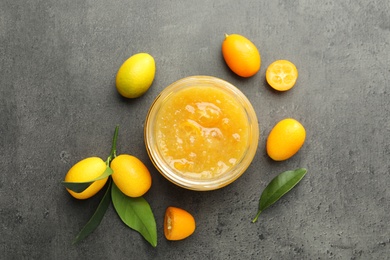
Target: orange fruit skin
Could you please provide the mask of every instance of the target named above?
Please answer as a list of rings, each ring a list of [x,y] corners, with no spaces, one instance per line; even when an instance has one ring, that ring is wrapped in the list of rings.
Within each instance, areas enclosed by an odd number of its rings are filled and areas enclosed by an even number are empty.
[[[137,158],[131,155],[126,154],[122,154],[114,158],[109,166],[112,168],[113,172],[111,176],[116,186],[126,195],[130,197],[139,197],[145,194],[150,188],[152,183],[152,179],[149,171],[145,165]]]
[[[167,240],[175,241],[184,239],[188,237],[194,233],[196,226],[195,220],[193,216],[188,212],[183,209],[175,207],[168,207],[165,212],[164,225],[164,234]]]
[[[291,118],[287,118],[282,120],[275,125],[271,131],[268,137],[266,145],[267,154],[275,161],[281,161],[286,160],[290,158],[298,152],[304,143],[306,135],[305,129],[301,123],[296,120]]]
[[[260,54],[256,46],[249,40],[243,36],[236,34],[227,35],[222,44],[222,53],[225,61],[228,66],[233,72],[242,77],[250,77],[256,74],[260,69],[261,63],[261,59]]]
[[[73,166],[71,168],[66,175],[64,180],[67,182],[83,182],[91,180],[96,178],[100,176],[105,170],[107,166],[105,162],[101,158],[95,157],[90,157],[80,161]],[[108,177],[101,180],[96,181],[90,185],[87,189],[80,193],[77,193],[69,189],[66,190],[75,198],[78,199],[87,199],[93,196],[103,188],[108,179]]]

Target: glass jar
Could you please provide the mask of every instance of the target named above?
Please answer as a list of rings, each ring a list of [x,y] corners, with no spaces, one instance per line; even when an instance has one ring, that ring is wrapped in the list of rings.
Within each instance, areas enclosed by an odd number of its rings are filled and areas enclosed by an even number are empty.
[[[146,149],[153,164],[164,177],[173,183],[187,189],[201,191],[214,190],[225,186],[231,183],[241,176],[250,165],[256,153],[259,137],[259,128],[256,114],[250,102],[242,92],[231,84],[221,79],[209,76],[193,76],[178,80],[167,87],[159,94],[151,106],[147,115],[144,132]]]

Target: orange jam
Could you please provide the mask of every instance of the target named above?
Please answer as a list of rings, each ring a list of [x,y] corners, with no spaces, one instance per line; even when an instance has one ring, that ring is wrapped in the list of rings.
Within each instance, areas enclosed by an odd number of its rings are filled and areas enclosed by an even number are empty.
[[[195,178],[213,178],[223,174],[240,161],[243,157],[246,151],[250,137],[250,132],[248,120],[246,112],[242,106],[231,94],[219,88],[215,88],[208,86],[197,85],[199,86],[191,86],[181,89],[174,93],[166,100],[157,114],[155,124],[157,146],[163,158],[169,166],[184,175]]]

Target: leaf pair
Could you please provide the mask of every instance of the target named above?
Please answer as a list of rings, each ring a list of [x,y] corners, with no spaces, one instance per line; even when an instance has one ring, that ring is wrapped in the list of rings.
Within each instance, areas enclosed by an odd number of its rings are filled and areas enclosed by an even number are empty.
[[[109,165],[116,156],[116,144],[119,130],[119,126],[116,126],[113,138],[111,151],[109,156],[106,161],[107,166],[104,172],[96,178],[85,182],[68,182],[62,181],[62,184],[67,188],[78,193],[82,192],[90,186],[94,182],[109,177],[106,190],[104,195],[95,212],[73,241],[74,244],[82,240],[94,231],[100,224],[111,201],[113,202],[116,211],[125,224],[134,230],[139,232],[153,247],[157,247],[157,230],[154,216],[149,204],[143,197],[133,198],[129,197],[122,193],[112,180],[111,176],[113,172]]]
[[[300,182],[300,180],[304,177],[307,172],[308,171],[304,168],[293,170],[284,172],[275,177],[267,186],[263,191],[260,198],[259,203],[259,207],[258,212],[252,222],[256,222],[262,211],[264,210],[273,204]]]

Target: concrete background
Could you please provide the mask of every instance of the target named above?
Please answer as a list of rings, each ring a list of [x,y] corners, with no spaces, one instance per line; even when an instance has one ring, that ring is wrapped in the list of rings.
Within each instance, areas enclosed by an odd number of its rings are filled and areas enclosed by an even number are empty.
[[[0,125],[1,129],[0,220],[0,259],[390,259],[389,197],[390,109],[389,86],[390,62],[390,1],[384,0],[225,1],[130,1],[120,0],[108,1],[0,0]],[[182,189],[166,181],[153,167],[147,155],[143,140],[143,125],[147,110],[158,93],[175,80],[192,75],[211,75],[227,80],[243,91],[251,101],[257,113],[261,129],[261,138],[256,156],[251,166],[241,178],[228,187],[212,192],[195,192]],[[120,124],[118,147],[119,153],[130,153],[140,158],[150,169],[153,179],[153,186],[146,196],[154,212],[158,228],[158,247],[153,249],[139,234],[124,226],[111,205],[98,229],[78,245],[71,245],[72,240],[94,212],[102,193],[88,201],[76,201],[68,194],[60,183],[71,166],[81,159],[91,156],[107,157],[110,151],[111,139],[116,124]],[[117,70],[124,60],[137,52],[148,52],[155,58],[157,69],[155,80],[150,90],[141,99],[125,100],[116,93],[114,81]],[[221,44],[225,33],[238,33],[247,37],[258,46],[262,56],[262,70],[252,78],[242,79],[234,75],[226,66],[221,55]],[[300,120],[307,130],[306,142],[298,154],[286,161],[277,163],[269,159],[265,152],[266,137],[275,123],[288,116]],[[268,182],[280,172],[306,166],[308,173],[301,183],[276,204],[264,212],[256,224],[250,223],[256,213],[260,194]],[[180,242],[169,242],[164,239],[162,225],[165,208],[172,205],[188,209],[197,219],[197,229],[193,236]],[[265,68],[276,59],[288,59],[295,63],[300,72],[297,86],[285,93],[275,93],[265,83]]]

